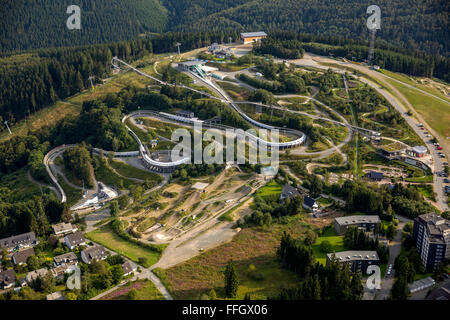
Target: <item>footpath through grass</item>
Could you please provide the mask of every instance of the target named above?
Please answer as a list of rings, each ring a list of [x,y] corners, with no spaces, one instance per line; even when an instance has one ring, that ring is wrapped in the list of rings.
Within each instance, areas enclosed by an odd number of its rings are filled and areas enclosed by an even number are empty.
[[[124,239],[119,236],[114,232],[109,224],[88,233],[86,235],[87,238],[104,246],[109,249],[114,251],[124,256],[137,263],[139,263],[139,258],[144,258],[148,260],[143,265],[145,268],[149,267],[158,261],[160,257],[160,253],[157,252],[130,242]]]

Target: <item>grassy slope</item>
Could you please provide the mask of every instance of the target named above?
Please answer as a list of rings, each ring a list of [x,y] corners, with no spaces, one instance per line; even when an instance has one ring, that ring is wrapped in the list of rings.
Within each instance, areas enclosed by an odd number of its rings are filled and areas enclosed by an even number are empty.
[[[162,178],[157,174],[139,169],[132,166],[123,162],[112,160],[114,161],[110,161],[110,165],[120,174],[130,178],[134,178],[144,180],[148,180],[152,181],[161,182]]]
[[[147,262],[143,267],[149,267],[158,261],[160,254],[156,252],[125,240],[120,237],[116,234],[114,232],[109,225],[104,226],[91,232],[86,234],[86,237],[128,258],[135,262],[141,257],[147,258]]]
[[[233,259],[240,283],[237,298],[242,300],[246,293],[249,293],[252,299],[265,299],[278,293],[280,286],[291,286],[299,280],[296,274],[282,268],[280,263],[276,256],[276,250],[284,230],[296,237],[301,237],[309,227],[299,216],[289,217],[289,223],[282,225],[273,225],[265,229],[255,228],[245,228],[230,242],[217,247],[172,268],[163,270],[159,269],[155,270],[175,299],[196,299],[202,294],[214,289],[220,299],[224,299],[224,289],[223,270],[229,259]],[[262,280],[257,280],[249,274],[248,270],[250,263],[256,267],[256,273],[260,273],[264,276]]]

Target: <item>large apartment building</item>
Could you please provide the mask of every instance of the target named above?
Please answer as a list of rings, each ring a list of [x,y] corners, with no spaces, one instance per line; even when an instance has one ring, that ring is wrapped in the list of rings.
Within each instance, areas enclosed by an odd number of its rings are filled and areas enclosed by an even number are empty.
[[[358,228],[362,228],[368,231],[375,229],[376,225],[381,223],[379,216],[375,215],[355,215],[349,216],[339,217],[335,218],[334,225],[335,230],[338,235],[343,235],[347,229],[351,226],[357,226]]]
[[[357,250],[345,251],[333,253],[328,253],[327,255],[326,264],[330,263],[334,258],[340,263],[347,263],[351,272],[361,272],[364,276],[367,272],[367,268],[371,265],[379,265],[380,261],[378,255],[376,251]]]
[[[425,214],[418,217],[414,220],[413,237],[416,243],[416,246],[421,256],[422,261],[427,271],[433,271],[439,263],[450,258],[450,221],[445,219],[434,213],[428,213],[430,214]]]

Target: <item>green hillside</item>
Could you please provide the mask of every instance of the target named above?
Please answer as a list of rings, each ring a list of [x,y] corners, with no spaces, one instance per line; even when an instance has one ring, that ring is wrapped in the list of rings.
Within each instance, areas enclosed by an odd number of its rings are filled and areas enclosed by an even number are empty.
[[[0,9],[0,51],[8,51],[60,46],[71,46],[127,40],[135,38],[144,31],[159,32],[164,30],[168,18],[167,11],[158,0],[83,0],[79,1],[65,0],[3,0]],[[81,30],[69,30],[66,26],[66,22],[69,16],[66,12],[68,6],[73,4],[79,5],[81,10]]]
[[[175,16],[171,16],[170,22],[179,21],[173,28],[183,30],[217,30],[227,28],[238,28],[255,31],[262,29],[270,31],[276,29],[332,36],[339,36],[356,39],[367,39],[368,33],[366,26],[366,9],[374,1],[362,0],[331,0],[327,1],[319,0],[239,0],[231,1],[197,0],[165,0],[177,8]],[[380,0],[375,3],[381,8],[382,22],[381,29],[377,33],[377,38],[382,39],[394,45],[417,50],[423,50],[433,54],[448,55],[450,41],[448,19],[450,8],[449,2],[436,0]],[[217,2],[229,4],[228,9],[217,11],[202,17],[202,13],[208,10],[209,6]],[[197,11],[193,10],[198,6],[205,9]]]

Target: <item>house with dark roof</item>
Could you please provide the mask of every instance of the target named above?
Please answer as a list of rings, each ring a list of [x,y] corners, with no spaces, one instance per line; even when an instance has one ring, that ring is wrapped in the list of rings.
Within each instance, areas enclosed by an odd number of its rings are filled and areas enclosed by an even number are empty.
[[[65,239],[65,244],[72,250],[78,246],[82,245],[86,245],[86,240],[82,232],[76,232],[65,236],[64,241]]]
[[[53,258],[55,267],[56,266],[67,265],[72,265],[72,264],[76,265],[78,263],[78,259],[74,252],[69,252],[64,254],[56,256]]]
[[[304,198],[303,205],[302,205],[304,209],[311,210],[312,212],[316,212],[319,208],[319,206],[315,199],[312,198],[308,196],[305,196]]]
[[[288,198],[291,199],[295,197],[300,196],[300,194],[297,189],[289,184],[285,184],[283,187],[280,197],[281,200],[284,200]]]
[[[450,299],[450,281],[447,281],[444,285],[431,291],[426,298],[426,300],[432,300],[445,301],[449,301]]]
[[[87,264],[89,264],[93,261],[99,261],[104,260],[108,257],[106,249],[102,246],[98,245],[96,245],[86,249],[81,252],[81,257],[83,262]]]
[[[367,175],[368,178],[375,181],[380,181],[382,180],[384,175],[383,174],[382,172],[370,171]]]
[[[16,279],[15,274],[13,269],[7,269],[9,270],[0,271],[0,288],[3,289],[8,289],[14,286],[16,281]]]
[[[27,233],[26,233],[2,239],[0,239],[0,249],[2,248],[6,248],[10,253],[12,249],[18,248],[29,247],[38,244],[38,240],[37,240],[34,232],[29,232]]]
[[[34,256],[35,254],[35,252],[33,248],[27,248],[29,249],[22,250],[17,252],[12,255],[12,262],[16,265],[26,264],[27,258],[30,256]]]
[[[128,275],[132,274],[137,271],[137,266],[129,261],[126,261],[126,262],[122,264],[122,267],[124,272],[124,276],[128,276]]]

